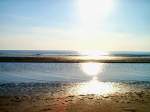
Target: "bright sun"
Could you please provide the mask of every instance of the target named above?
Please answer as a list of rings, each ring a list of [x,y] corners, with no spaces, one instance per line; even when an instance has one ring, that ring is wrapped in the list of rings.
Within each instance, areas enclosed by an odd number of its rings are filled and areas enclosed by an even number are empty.
[[[78,9],[80,16],[82,22],[86,23],[93,22],[91,23],[95,22],[97,23],[99,21],[112,10],[113,2],[113,0],[78,0]]]
[[[93,63],[89,62],[91,63],[82,63],[81,66],[82,71],[88,75],[92,76],[96,76],[98,73],[102,71],[102,65],[104,64],[100,63]]]

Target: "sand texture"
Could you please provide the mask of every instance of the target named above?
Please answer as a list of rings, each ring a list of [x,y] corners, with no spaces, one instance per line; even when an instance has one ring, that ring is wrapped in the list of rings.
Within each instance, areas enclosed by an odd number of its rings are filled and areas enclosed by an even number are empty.
[[[1,87],[0,102],[0,112],[150,112],[150,90],[149,88],[143,89],[139,91],[130,91],[122,93],[116,92],[113,93],[108,95],[86,94],[71,95],[71,94],[64,93],[65,89],[63,88],[57,87],[48,89],[48,87],[42,86],[42,88],[38,86],[38,89],[33,89],[35,88],[30,89],[26,87],[22,87],[21,89],[17,89],[15,88],[16,91],[14,91],[13,87],[6,87]],[[21,93],[22,94],[17,94],[17,92]],[[7,88],[7,91],[3,91]]]

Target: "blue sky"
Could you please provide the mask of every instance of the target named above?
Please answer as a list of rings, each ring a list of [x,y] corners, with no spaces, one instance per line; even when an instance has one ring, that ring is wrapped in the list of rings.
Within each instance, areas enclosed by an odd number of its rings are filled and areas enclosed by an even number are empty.
[[[129,51],[150,51],[150,1],[148,0],[1,0],[0,3],[0,49],[34,49],[38,50],[43,49],[57,50],[55,49],[64,50],[101,50],[110,51],[114,50]],[[105,3],[104,1],[109,1]]]

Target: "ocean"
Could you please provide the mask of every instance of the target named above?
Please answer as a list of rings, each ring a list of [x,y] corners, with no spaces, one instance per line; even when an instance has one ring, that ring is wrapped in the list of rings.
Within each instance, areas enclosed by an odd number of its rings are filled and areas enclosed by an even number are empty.
[[[150,81],[150,63],[98,63],[94,62],[92,65],[92,62],[82,63],[48,63],[16,62],[0,62],[0,81],[1,83],[14,82],[42,82],[61,81],[70,82],[79,81],[79,82],[91,80],[92,78],[96,76],[99,81]],[[11,57],[26,56],[26,57],[31,56],[42,57],[47,56],[45,57],[52,56],[81,56],[88,55],[92,56],[92,54],[99,56],[108,56],[136,57],[140,58],[141,57],[150,57],[150,52],[108,52],[110,53],[95,51],[91,52],[67,51],[59,51],[55,50],[51,51],[46,51],[27,50],[23,51],[13,50],[1,50],[0,53],[0,57]],[[94,72],[97,71],[96,75],[91,75],[87,72]],[[89,71],[89,69],[93,69],[93,71]]]

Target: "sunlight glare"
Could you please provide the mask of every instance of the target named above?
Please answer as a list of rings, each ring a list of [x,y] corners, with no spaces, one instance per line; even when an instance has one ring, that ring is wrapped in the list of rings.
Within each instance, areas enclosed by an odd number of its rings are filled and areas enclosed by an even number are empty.
[[[83,83],[73,88],[71,92],[72,93],[77,94],[75,95],[81,94],[85,95],[90,94],[103,95],[107,95],[112,94],[118,91],[120,91],[120,88],[114,85],[113,83],[109,82],[99,82],[95,76],[92,80],[86,83]]]
[[[92,22],[93,25],[93,22],[97,22],[96,23],[105,16],[112,10],[113,4],[113,0],[78,0],[78,9],[81,21],[84,23],[87,23]]]
[[[91,62],[87,63],[81,63],[81,68],[83,72],[90,76],[95,76],[99,73],[102,72],[103,66],[103,64],[101,63],[94,63]]]
[[[92,50],[94,51],[87,51],[79,52],[80,55],[84,55],[92,57],[96,57],[103,56],[108,56],[109,54],[109,52],[104,52],[98,51]]]

